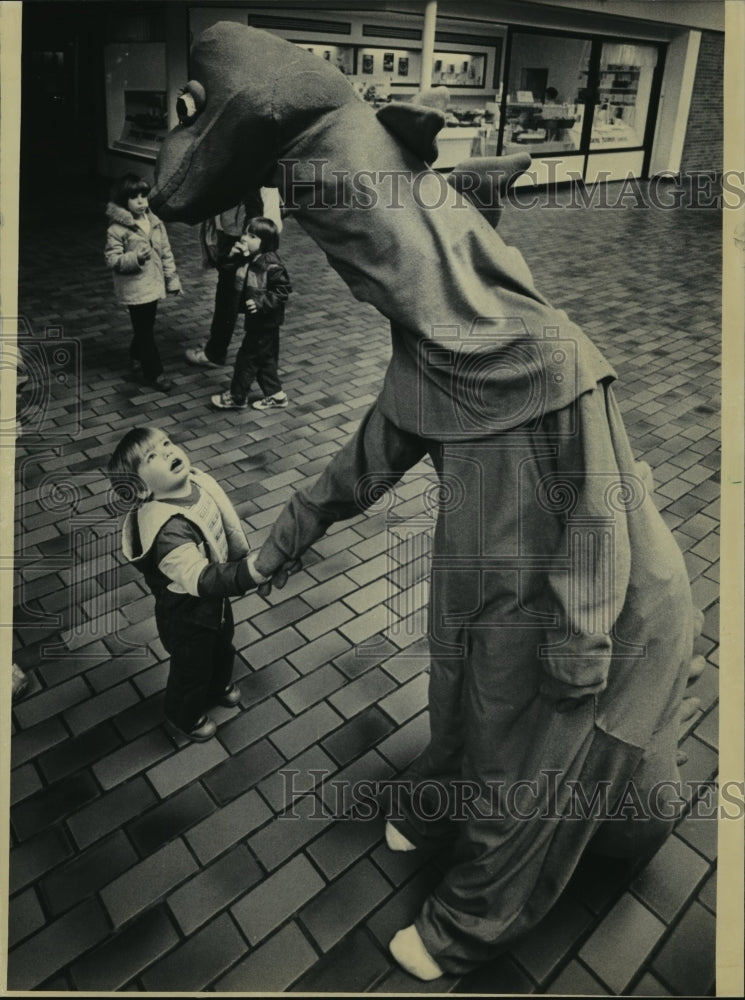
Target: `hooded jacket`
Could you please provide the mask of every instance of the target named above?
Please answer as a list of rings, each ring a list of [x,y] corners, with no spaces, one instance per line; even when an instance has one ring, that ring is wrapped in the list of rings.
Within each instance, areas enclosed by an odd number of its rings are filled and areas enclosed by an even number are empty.
[[[147,216],[150,223],[149,237],[136,222],[131,212],[110,201],[105,212],[110,222],[107,232],[104,254],[107,266],[113,271],[114,288],[117,299],[123,305],[138,305],[165,298],[167,292],[178,292],[182,288],[165,227],[161,220],[148,209]],[[143,263],[138,262],[138,252],[144,248],[150,249],[150,257]]]
[[[150,500],[126,515],[122,529],[122,550],[125,558],[141,571],[156,600],[156,617],[160,628],[165,619],[172,621],[175,616],[191,623],[216,628],[223,620],[223,598],[243,594],[254,586],[246,560],[249,549],[240,521],[227,496],[217,482],[206,473],[191,469],[190,478],[194,488],[190,497],[177,501]]]

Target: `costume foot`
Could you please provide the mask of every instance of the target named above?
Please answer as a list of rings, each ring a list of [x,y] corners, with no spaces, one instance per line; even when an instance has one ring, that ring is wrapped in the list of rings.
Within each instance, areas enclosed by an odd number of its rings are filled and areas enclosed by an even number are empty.
[[[416,849],[416,845],[412,844],[406,837],[397,830],[394,825],[387,820],[385,828],[385,837],[387,845],[392,851],[402,852],[411,851]]]
[[[706,664],[705,658],[701,655],[695,655],[692,660],[689,671],[688,679],[687,683],[690,685],[698,679],[704,671]]]
[[[222,365],[212,361],[206,354],[203,346],[201,345],[196,348],[189,348],[185,350],[185,357],[188,363],[197,366],[212,368],[222,367]]]
[[[12,702],[14,703],[24,697],[28,692],[30,685],[29,677],[14,663],[12,665]]]
[[[397,932],[389,944],[389,949],[393,957],[405,971],[423,981],[431,981],[442,976],[443,972],[427,951],[415,926],[412,925]]]
[[[705,618],[703,610],[694,607],[694,637],[700,636],[703,628]]]
[[[678,723],[681,725],[689,721],[694,715],[701,705],[701,700],[696,697],[688,697],[683,699],[678,712]]]

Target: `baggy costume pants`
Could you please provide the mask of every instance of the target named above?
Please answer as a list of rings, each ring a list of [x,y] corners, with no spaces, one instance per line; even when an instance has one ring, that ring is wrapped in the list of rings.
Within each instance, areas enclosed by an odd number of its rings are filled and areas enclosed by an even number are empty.
[[[373,405],[353,439],[335,456],[312,489],[296,493],[276,522],[268,543],[295,559],[336,520],[356,515],[428,454],[436,470],[441,494],[434,532],[429,611],[430,677],[429,685],[430,743],[404,776],[414,784],[395,825],[417,846],[447,836],[453,839],[454,862],[417,917],[416,926],[428,951],[445,972],[463,972],[495,955],[495,950],[536,924],[554,904],[588,845],[615,856],[642,854],[657,846],[672,829],[676,798],[677,714],[685,688],[693,649],[693,613],[687,575],[680,550],[655,508],[641,464],[635,463],[611,389],[601,383],[571,407],[548,415],[540,428],[443,445],[398,429]],[[633,803],[630,819],[611,818],[620,799]],[[468,788],[468,808],[458,807],[457,786]]]

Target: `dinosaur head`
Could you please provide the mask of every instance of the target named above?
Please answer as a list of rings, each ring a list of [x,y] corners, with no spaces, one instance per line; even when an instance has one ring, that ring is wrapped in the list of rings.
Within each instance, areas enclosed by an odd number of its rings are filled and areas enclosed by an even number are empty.
[[[155,166],[155,185],[149,196],[153,210],[165,219],[195,223],[238,204],[249,189],[267,184],[279,157],[291,153],[293,139],[324,114],[357,98],[343,74],[334,66],[294,44],[266,32],[231,22],[220,22],[203,33],[191,51],[190,61],[192,80],[183,88],[177,104],[179,123],[166,135]]]

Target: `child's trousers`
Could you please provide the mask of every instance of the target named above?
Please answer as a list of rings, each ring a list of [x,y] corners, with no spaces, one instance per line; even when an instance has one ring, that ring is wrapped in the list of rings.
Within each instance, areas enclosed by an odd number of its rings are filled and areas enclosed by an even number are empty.
[[[255,380],[266,397],[283,391],[278,375],[278,365],[280,330],[279,326],[265,327],[249,325],[247,321],[243,342],[236,355],[235,367],[231,387],[231,394],[235,400],[244,402]]]
[[[128,306],[133,330],[133,337],[131,342],[130,351],[131,359],[141,362],[144,378],[150,382],[156,379],[164,372],[158,349],[154,339],[154,330],[158,301],[154,301],[142,304]]]
[[[172,620],[169,628],[160,628],[160,639],[171,656],[170,669],[166,688],[165,707],[166,718],[182,731],[189,732],[208,708],[215,704],[231,681],[235,651],[232,643],[234,627],[230,603],[224,598],[225,614],[223,625],[216,629],[182,619]]]

